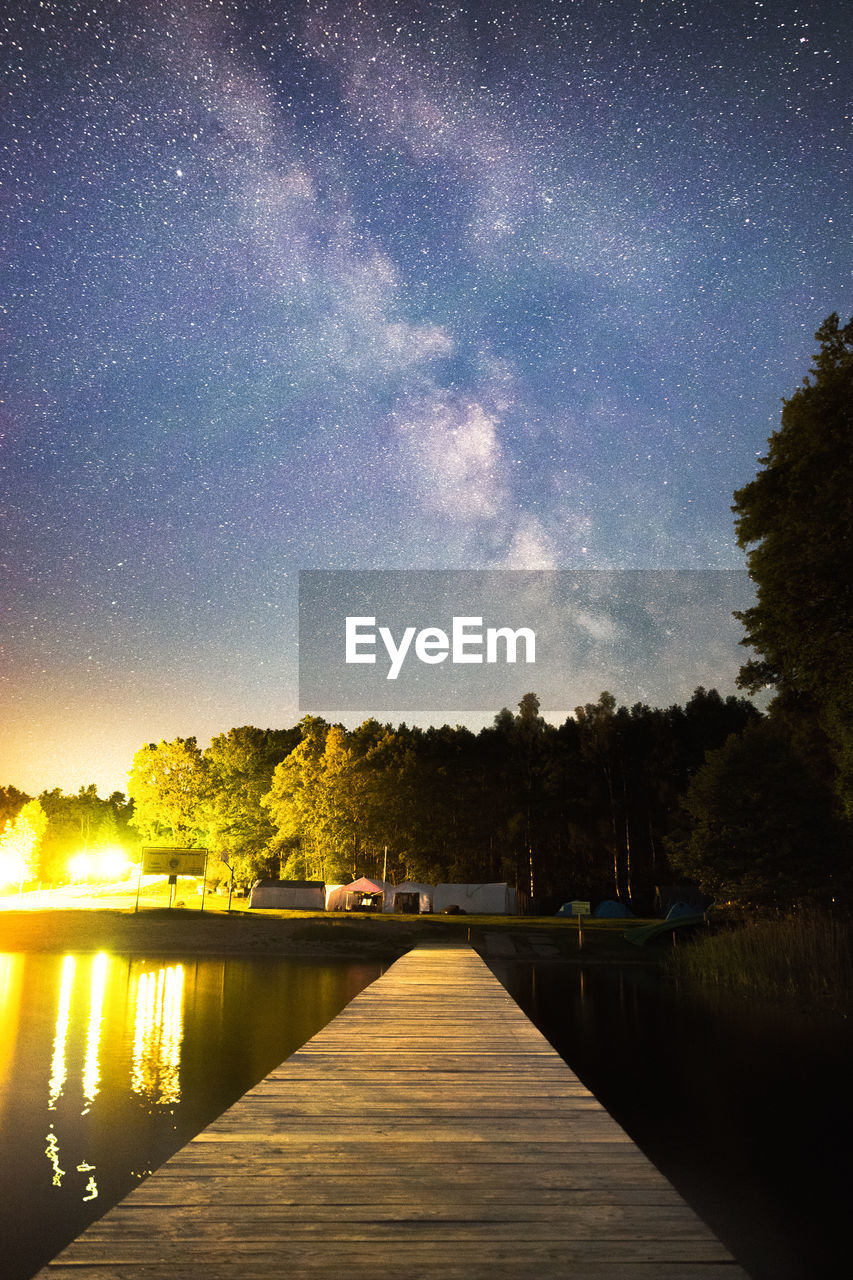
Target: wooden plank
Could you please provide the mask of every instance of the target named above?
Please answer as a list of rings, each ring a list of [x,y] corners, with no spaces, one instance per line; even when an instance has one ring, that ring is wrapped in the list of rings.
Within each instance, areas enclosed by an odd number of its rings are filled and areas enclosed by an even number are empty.
[[[476,954],[464,946],[420,947],[399,960],[316,1037],[276,1069],[47,1265],[36,1280],[244,1280],[267,1280],[271,1274],[324,1278],[345,1271],[349,1279],[500,1280],[534,1275],[539,1280],[581,1275],[590,1280],[746,1280],[735,1260],[532,1026]]]

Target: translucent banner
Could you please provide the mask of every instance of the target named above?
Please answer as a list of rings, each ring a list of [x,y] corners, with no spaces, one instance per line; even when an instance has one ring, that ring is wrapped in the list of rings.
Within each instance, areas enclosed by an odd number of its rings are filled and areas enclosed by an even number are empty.
[[[299,577],[299,712],[332,718],[350,713],[386,719],[447,717],[447,712],[491,712],[516,704],[525,692],[536,692],[545,710],[570,710],[608,690],[625,706],[641,701],[658,707],[685,701],[699,685],[731,693],[745,652],[738,644],[744,629],[731,614],[755,601],[747,571],[303,571]]]

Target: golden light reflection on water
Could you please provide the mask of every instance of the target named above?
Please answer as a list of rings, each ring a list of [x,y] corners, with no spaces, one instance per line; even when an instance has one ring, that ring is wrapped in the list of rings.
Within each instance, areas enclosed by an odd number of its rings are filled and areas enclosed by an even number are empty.
[[[183,1032],[184,965],[177,965],[140,974],[137,985],[131,1087],[134,1092],[156,1103],[170,1105],[180,1102],[180,1056]]]
[[[53,1047],[49,1085],[48,1110],[55,1110],[57,1101],[62,1094],[67,1076],[67,1061],[66,1056],[71,1004],[76,968],[76,959],[72,956],[66,956],[63,962],[59,1001]]]
[[[46,1136],[46,1142],[45,1153],[51,1165],[52,1171],[52,1185],[57,1187],[61,1186],[63,1176],[65,1175],[65,1170],[60,1167],[59,1158],[59,1146],[58,1139],[55,1132],[51,1129]]]
[[[23,965],[21,955],[0,954],[0,1080],[6,1079],[13,1060],[20,1017],[23,976]]]
[[[89,1019],[87,1031],[86,1053],[82,1076],[83,1093],[86,1104],[83,1114],[87,1112],[99,1091],[100,1078],[99,1055],[104,1003],[110,958],[104,953],[99,953],[93,960],[91,978]]]
[[[89,1015],[87,1027],[86,1050],[82,1073],[82,1090],[85,1104],[81,1114],[86,1115],[99,1091],[100,1075],[99,1060],[105,993],[110,957],[100,952],[92,961],[89,997]],[[48,1092],[48,1110],[56,1112],[58,1101],[63,1095],[68,1077],[68,1044],[77,962],[75,956],[66,956],[63,961]],[[53,1186],[60,1187],[67,1171],[60,1166],[60,1150],[58,1136],[52,1124],[46,1136],[45,1154],[51,1166]],[[98,1191],[94,1175],[95,1167],[84,1161],[76,1166],[78,1171],[89,1173],[83,1201],[97,1199]]]

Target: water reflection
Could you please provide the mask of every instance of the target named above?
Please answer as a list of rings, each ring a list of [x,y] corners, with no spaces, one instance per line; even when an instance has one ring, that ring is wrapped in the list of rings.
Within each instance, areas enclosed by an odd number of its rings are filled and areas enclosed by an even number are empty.
[[[86,1194],[81,1197],[84,1203],[96,1199],[98,1195],[98,1191],[94,1176],[94,1166],[84,1162],[77,1165],[77,1172],[90,1172],[92,1175],[88,1180],[85,1187]]]
[[[63,961],[60,990],[49,1085],[49,1110],[55,1110],[57,1101],[62,1094],[67,1076],[66,1052],[70,1018],[71,1003],[76,969],[76,959],[72,956],[66,956]]]
[[[14,1053],[18,1022],[21,1015],[22,969],[15,956],[7,954],[0,954],[0,1084],[6,1077]]]
[[[158,1104],[171,1105],[180,1102],[180,1059],[183,1030],[184,966],[179,964],[139,975],[135,1007],[135,1026],[131,1080],[132,1091]]]
[[[51,1129],[46,1136],[46,1143],[45,1152],[51,1165],[52,1173],[52,1185],[56,1187],[60,1187],[66,1171],[60,1167],[59,1160],[59,1146],[57,1137],[54,1131]]]
[[[99,1215],[313,1034],[380,971],[378,964],[211,957],[189,963],[115,955],[0,954],[0,1231],[3,1280],[26,1280]]]
[[[100,952],[93,961],[91,978],[89,1016],[87,1032],[87,1042],[82,1081],[84,1098],[87,1104],[83,1113],[84,1115],[99,1092],[100,1073],[99,1068],[99,1053],[104,1001],[109,965],[109,956]]]

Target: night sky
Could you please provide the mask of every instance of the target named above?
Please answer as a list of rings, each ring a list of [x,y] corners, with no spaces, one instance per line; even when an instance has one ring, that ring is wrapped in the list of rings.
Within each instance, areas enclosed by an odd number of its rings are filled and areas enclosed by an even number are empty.
[[[732,490],[751,480],[782,406],[808,368],[816,329],[829,312],[851,313],[850,99],[853,8],[848,0],[564,0],[501,4],[386,3],[13,0],[5,6],[0,118],[0,458],[2,637],[0,781],[33,792],[49,786],[123,788],[132,752],[145,741],[296,721],[296,572],[324,568],[743,568],[731,525]]]

